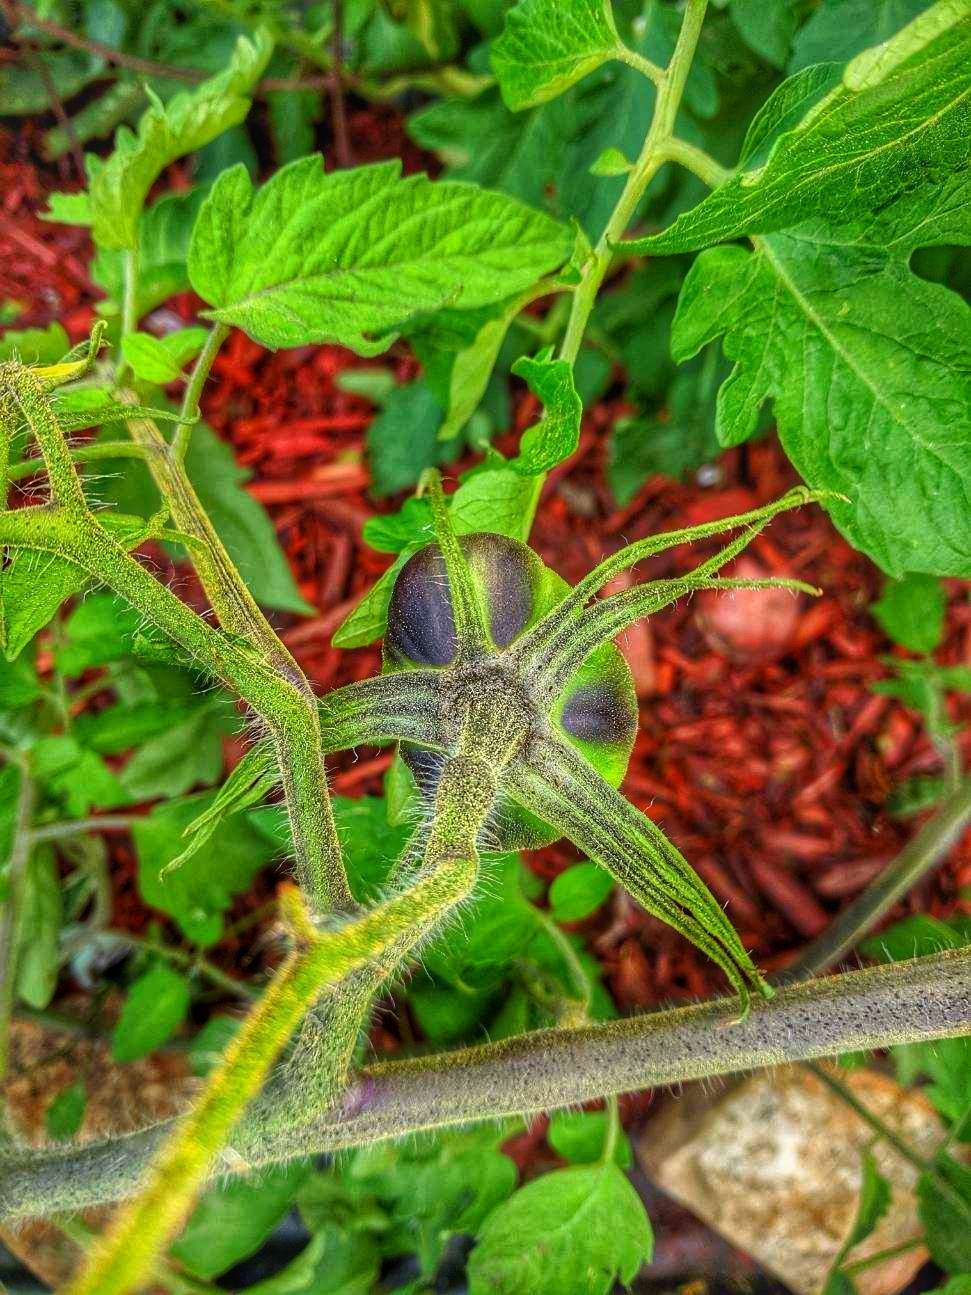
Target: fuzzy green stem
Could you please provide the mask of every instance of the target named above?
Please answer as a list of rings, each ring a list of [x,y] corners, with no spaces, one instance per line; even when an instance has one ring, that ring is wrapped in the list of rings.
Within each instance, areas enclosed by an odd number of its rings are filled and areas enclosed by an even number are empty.
[[[139,251],[137,247],[126,249],[123,255],[123,291],[119,343],[119,363],[117,369],[117,380],[121,381],[128,367],[123,357],[121,346],[125,338],[137,330],[138,320],[138,299]]]
[[[495,783],[490,771],[480,760],[456,758],[446,764],[436,798],[436,812],[425,857],[423,875],[411,888],[333,933],[321,934],[307,948],[291,953],[204,1086],[198,1102],[178,1124],[151,1169],[148,1182],[136,1201],[117,1219],[79,1278],[67,1288],[66,1295],[119,1295],[141,1288],[153,1269],[157,1255],[185,1219],[214,1159],[244,1110],[262,1086],[274,1062],[324,987],[337,988],[347,977],[414,946],[437,926],[443,915],[471,893],[477,874],[477,836],[494,799]],[[308,915],[299,917],[302,931],[310,921]]]
[[[367,1066],[348,1087],[338,1105],[322,1109],[304,1105],[301,1119],[269,1135],[262,1123],[244,1120],[229,1143],[241,1159],[228,1155],[219,1168],[225,1172],[246,1172],[257,1166],[486,1119],[535,1114],[640,1089],[738,1073],[762,1066],[971,1033],[971,951],[950,951],[939,955],[852,972],[781,989],[771,1001],[755,1001],[746,1019],[737,1021],[737,1000],[724,999],[574,1029],[538,1031],[482,1047],[408,1061]],[[34,1149],[4,1160],[0,1177],[0,1218],[43,1215],[123,1198],[134,1190],[140,1173],[172,1126],[168,1124],[118,1139],[80,1146]]]
[[[704,150],[680,138],[673,137],[667,142],[666,150],[667,160],[680,164],[700,179],[711,188],[715,188],[729,178],[731,171],[723,167]]]
[[[230,332],[230,326],[217,322],[210,331],[203,349],[198,356],[184,394],[181,410],[181,419],[174,431],[171,446],[173,456],[180,462],[184,461],[188,446],[192,423],[197,414],[203,389],[219,349]]]
[[[145,459],[147,456],[144,448],[129,441],[104,441],[73,447],[70,451],[71,460],[76,464],[106,459],[129,458]],[[10,465],[7,478],[12,482],[32,476],[43,470],[43,461],[38,459],[26,459]]]
[[[14,816],[12,842],[6,868],[7,898],[0,908],[0,1080],[4,1077],[7,1068],[10,1020],[14,1002],[21,913],[22,909],[24,877],[32,846],[30,827],[36,801],[36,789],[25,763],[17,761],[20,783]]]
[[[659,76],[652,76],[658,88],[653,118],[640,154],[629,174],[623,190],[591,257],[583,271],[583,277],[574,294],[572,309],[559,354],[562,359],[574,364],[597,296],[610,265],[614,247],[621,239],[649,183],[668,159],[668,151],[673,135],[673,128],[705,16],[708,0],[688,0],[677,43],[669,65]]]

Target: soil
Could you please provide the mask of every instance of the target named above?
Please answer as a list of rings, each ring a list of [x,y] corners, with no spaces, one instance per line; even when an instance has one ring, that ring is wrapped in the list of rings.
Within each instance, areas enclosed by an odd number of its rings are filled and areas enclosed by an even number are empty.
[[[624,645],[638,686],[641,726],[625,787],[630,799],[664,827],[722,902],[761,967],[780,968],[896,855],[923,820],[894,818],[887,799],[905,778],[940,772],[940,759],[914,712],[870,690],[888,671],[880,658],[895,651],[866,609],[880,590],[882,575],[837,534],[820,508],[806,508],[778,520],[752,547],[745,572],[796,576],[821,588],[821,597],[716,595],[683,602],[628,633]],[[390,560],[363,545],[363,520],[400,503],[371,499],[365,445],[372,406],[336,385],[342,369],[391,364],[400,380],[415,372],[405,351],[368,362],[331,345],[269,354],[237,332],[225,344],[203,398],[203,414],[253,474],[248,487],[269,509],[304,596],[320,611],[316,619],[276,617],[283,636],[316,687],[323,690],[375,673],[378,647],[342,652],[330,646],[332,633]],[[653,477],[626,508],[616,509],[605,484],[606,433],[624,407],[619,373],[611,393],[585,416],[579,452],[546,482],[532,542],[546,562],[572,581],[625,541],[750,508],[778,495],[796,480],[774,437],[724,453],[713,467],[684,485]],[[74,342],[86,335],[98,295],[85,273],[91,249],[86,231],[43,223],[38,214],[50,189],[77,186],[77,178],[38,164],[36,127],[0,131],[0,299],[23,305],[16,327],[40,326],[59,318]],[[722,991],[717,971],[691,945],[620,895],[582,929],[621,1011]],[[948,915],[958,909],[960,888],[971,886],[971,834],[898,910]],[[349,131],[357,162],[406,152],[409,170],[419,163],[391,111],[382,109],[353,112]],[[948,581],[947,635],[936,659],[943,664],[971,664],[971,612],[965,584]],[[390,752],[363,751],[334,761],[332,787],[342,794],[379,793]],[[132,858],[123,838],[111,837],[120,922],[137,932],[150,920],[133,887]],[[214,952],[222,967],[241,976],[254,973],[254,950],[269,944],[251,931]],[[578,856],[562,843],[530,856],[530,866],[549,879]],[[281,876],[266,875],[228,918],[231,923],[267,903]],[[521,387],[515,394],[515,425],[498,446],[506,449],[537,414],[534,399]],[[699,557],[680,548],[654,562],[650,575],[687,570]],[[182,319],[190,319],[197,303],[188,295],[172,304]],[[968,702],[951,714],[955,722],[971,720]],[[186,177],[173,167],[166,182],[181,187]],[[965,756],[971,753],[971,727],[962,738]],[[378,1040],[393,1046],[395,1037],[384,1027]]]

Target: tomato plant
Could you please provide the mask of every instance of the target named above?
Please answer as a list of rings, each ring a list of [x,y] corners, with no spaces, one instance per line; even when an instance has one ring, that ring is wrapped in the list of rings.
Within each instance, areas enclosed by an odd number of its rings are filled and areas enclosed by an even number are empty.
[[[63,327],[7,333],[0,370],[2,737],[6,864],[0,934],[0,1065],[15,1001],[44,1012],[66,961],[75,974],[135,954],[111,1046],[128,1063],[171,1041],[211,986],[246,1000],[245,1019],[213,1016],[195,1041],[201,1087],[182,1117],[119,1139],[72,1141],[84,1116],[84,1084],[66,1087],[48,1111],[49,1147],[0,1147],[0,1211],[9,1219],[126,1200],[68,1290],[109,1293],[218,1276],[255,1248],[295,1200],[314,1237],[274,1289],[377,1290],[384,1259],[417,1255],[412,1289],[430,1289],[451,1237],[477,1236],[467,1272],[472,1292],[606,1291],[631,1279],[652,1250],[652,1229],[628,1178],[618,1093],[793,1060],[948,1039],[955,1054],[916,1053],[938,1086],[953,1141],[965,1130],[971,963],[960,926],[940,927],[923,955],[814,980],[848,952],[971,820],[971,797],[947,715],[947,694],[970,687],[966,669],[936,666],[945,577],[971,575],[968,306],[961,296],[971,142],[971,5],[951,0],[864,16],[847,2],[611,5],[605,0],[522,0],[517,4],[318,5],[298,17],[264,5],[167,27],[164,3],[137,35],[129,10],[84,8],[84,32],[12,4],[11,21],[57,103],[84,88],[92,98],[46,138],[49,153],[117,131],[111,151],[87,154],[85,189],[51,197],[49,219],[90,229],[103,301],[89,339],[70,348]],[[816,590],[788,577],[731,575],[731,563],[775,518],[816,506],[890,578],[875,615],[913,654],[882,687],[921,709],[941,755],[941,775],[912,790],[939,810],[906,853],[772,987],[690,861],[620,790],[637,731],[637,700],[617,636],[697,590]],[[368,361],[394,347],[421,362],[422,376],[401,387],[358,371],[383,406],[369,437],[375,493],[416,492],[365,528],[367,541],[396,558],[333,635],[338,648],[383,641],[382,673],[318,696],[266,613],[309,614],[259,507],[198,407],[232,330],[271,351],[338,343]],[[802,485],[748,512],[623,545],[571,587],[527,543],[548,474],[577,452],[584,404],[598,397],[618,354],[627,367],[633,414],[611,432],[610,487],[624,501],[657,469],[680,474],[763,432],[767,404]],[[619,1020],[568,923],[596,909],[613,883],[692,943],[724,973],[733,997]],[[425,97],[407,129],[446,164],[436,179],[389,162],[327,169],[305,143],[328,89],[339,162],[347,150],[344,93],[392,97],[405,83]],[[281,962],[258,995],[208,961],[232,897],[280,850],[295,874],[278,898]],[[171,918],[195,953],[107,930],[103,831],[131,833],[144,902]],[[967,1250],[948,1236],[971,1211],[966,1172],[946,1148],[921,1177],[922,1222],[939,1265],[957,1276]],[[408,976],[413,1013],[436,1052],[362,1065],[359,1044],[381,992]],[[500,1144],[522,1117],[600,1100],[605,1107],[554,1124],[550,1142],[569,1164],[521,1188]],[[349,802],[330,795],[325,761],[340,751],[395,745],[385,801]],[[587,856],[540,908],[516,853],[561,837]],[[279,166],[258,183],[244,121],[264,93]],[[508,456],[494,446],[517,377],[540,411]],[[708,544],[687,575],[642,579],[655,556],[685,543]],[[188,563],[206,599],[201,615],[156,568],[162,553]],[[197,321],[161,331],[154,311],[191,287]],[[885,1190],[867,1168],[854,1244],[873,1228]],[[192,188],[152,197],[167,166],[194,158]],[[6,64],[0,71],[21,112],[37,111],[36,88]],[[220,36],[175,77],[186,32]],[[247,751],[224,780],[221,738],[233,735]],[[471,450],[475,461],[448,490],[441,468]],[[830,1279],[853,1287],[848,1244]],[[164,93],[147,93],[130,72],[157,75]],[[221,1236],[222,1211],[247,1220]]]

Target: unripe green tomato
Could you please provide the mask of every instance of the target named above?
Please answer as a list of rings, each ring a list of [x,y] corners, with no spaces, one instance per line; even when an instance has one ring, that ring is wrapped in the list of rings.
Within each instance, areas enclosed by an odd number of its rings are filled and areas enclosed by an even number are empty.
[[[554,729],[583,754],[611,786],[618,786],[626,770],[636,734],[637,706],[632,679],[625,658],[612,643],[597,648],[568,682],[547,716]],[[570,587],[526,545],[502,535],[481,532],[461,537],[460,543],[487,610],[492,643],[496,651],[507,647],[565,597]],[[384,648],[384,673],[420,668],[450,669],[456,660],[458,645],[446,569],[438,545],[432,543],[412,555],[398,574],[391,597]],[[555,840],[560,832],[512,802],[500,803],[493,826],[502,849],[535,848]],[[401,752],[426,799],[433,794],[442,759],[437,753],[402,743]]]

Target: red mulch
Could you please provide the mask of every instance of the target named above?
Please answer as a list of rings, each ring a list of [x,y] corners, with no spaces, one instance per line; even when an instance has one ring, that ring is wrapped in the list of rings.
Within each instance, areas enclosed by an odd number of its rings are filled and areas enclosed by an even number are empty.
[[[764,573],[794,575],[822,587],[822,598],[777,605],[743,659],[729,655],[716,628],[720,613],[700,598],[668,610],[629,633],[626,645],[641,696],[641,730],[625,787],[632,799],[666,829],[719,897],[763,967],[781,966],[896,855],[921,820],[897,821],[886,812],[887,793],[905,777],[939,771],[938,759],[915,714],[869,689],[886,671],[878,658],[892,649],[866,610],[880,588],[880,574],[838,536],[820,509],[808,508],[779,519],[751,550]],[[250,489],[270,510],[305,596],[320,609],[319,619],[282,621],[286,640],[316,685],[324,689],[372,674],[380,662],[377,648],[340,653],[330,646],[331,633],[390,560],[362,545],[361,523],[374,512],[363,449],[370,405],[337,389],[336,375],[365,361],[333,346],[270,354],[236,333],[219,358],[203,402],[204,414],[254,473]],[[571,580],[628,539],[734,512],[774,497],[795,477],[773,439],[728,452],[719,461],[719,481],[707,488],[652,479],[625,510],[614,510],[603,481],[607,430],[622,405],[609,399],[587,414],[579,453],[547,482],[533,539],[548,563]],[[86,333],[95,297],[84,270],[90,248],[85,232],[42,223],[35,215],[58,176],[36,169],[33,128],[16,138],[0,131],[0,299],[24,303],[22,327],[60,318],[75,341]],[[585,926],[620,1008],[629,1009],[719,988],[715,969],[679,937],[618,894],[610,910]],[[943,915],[955,911],[960,887],[971,885],[971,836],[938,872],[915,889],[903,907]],[[396,154],[403,144],[393,113],[356,113],[351,132],[358,161]],[[966,586],[951,581],[948,633],[938,661],[971,663],[971,615]],[[345,795],[379,792],[388,752],[335,761],[334,788]],[[534,869],[549,878],[577,856],[562,843],[532,857]],[[130,860],[120,844],[113,856],[124,885],[126,911],[136,906]],[[698,557],[679,550],[654,562],[650,574],[686,570]],[[531,396],[518,396],[516,430],[536,415]],[[399,378],[414,372],[411,359],[391,352]],[[177,305],[188,318],[194,304],[188,298]],[[148,916],[130,911],[133,926]],[[967,705],[954,719],[971,719]]]

